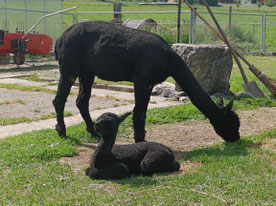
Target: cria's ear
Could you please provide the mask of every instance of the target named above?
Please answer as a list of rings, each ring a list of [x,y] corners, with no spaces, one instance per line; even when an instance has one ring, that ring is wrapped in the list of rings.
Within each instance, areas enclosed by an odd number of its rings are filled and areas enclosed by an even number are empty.
[[[119,117],[119,124],[127,117],[131,114],[132,114],[132,112],[128,112],[120,116]]]
[[[221,108],[223,107],[224,103],[222,98],[219,98],[216,103],[217,106]]]
[[[233,106],[233,100],[231,100],[226,106],[226,110],[228,111],[232,111],[231,110]]]

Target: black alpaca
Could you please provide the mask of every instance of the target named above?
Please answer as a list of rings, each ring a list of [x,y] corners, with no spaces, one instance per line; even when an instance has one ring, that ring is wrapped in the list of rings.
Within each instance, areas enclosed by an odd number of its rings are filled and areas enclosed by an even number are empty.
[[[155,84],[165,81],[167,77],[172,76],[189,97],[194,105],[208,118],[218,134],[225,140],[231,142],[239,139],[239,118],[231,109],[232,103],[225,107],[217,106],[208,95],[201,87],[196,79],[184,62],[160,36],[149,32],[128,28],[124,26],[114,24],[100,21],[91,21],[73,25],[65,31],[57,41],[55,47],[55,57],[59,61],[60,73],[60,77],[57,94],[53,102],[57,116],[57,122],[56,129],[60,136],[66,136],[66,131],[63,114],[65,103],[71,88],[77,77],[79,78],[79,94],[77,98],[76,103],[85,122],[87,131],[95,135],[93,124],[89,111],[89,101],[91,94],[91,90],[95,76],[110,81],[130,81],[134,83],[135,95],[135,105],[133,112],[134,137],[136,142],[145,141],[145,125],[146,113],[152,89]]]
[[[120,179],[134,174],[151,175],[160,172],[169,172],[178,171],[180,167],[179,163],[174,160],[174,155],[171,149],[161,144],[153,142],[141,142],[133,144],[123,145],[114,145],[120,123],[131,113],[127,113],[121,116],[108,112],[101,115],[97,120],[95,126],[96,132],[102,137],[99,144],[91,158],[90,167],[86,171],[86,175],[92,178],[101,179]]]

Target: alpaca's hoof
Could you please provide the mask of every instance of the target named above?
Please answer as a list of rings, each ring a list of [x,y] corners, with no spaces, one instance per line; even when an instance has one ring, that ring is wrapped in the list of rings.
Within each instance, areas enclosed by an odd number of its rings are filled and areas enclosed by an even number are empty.
[[[145,140],[136,140],[135,138],[135,143],[144,142],[148,142],[144,139]]]
[[[89,132],[90,133],[92,137],[100,138],[99,134],[95,131],[94,127],[88,127],[86,128],[87,132]]]
[[[139,132],[135,133],[134,137],[135,141],[135,143],[142,142],[146,142],[145,138],[146,134],[146,131],[142,132]]]
[[[88,167],[85,171],[85,175],[90,176],[90,167]]]
[[[65,126],[63,127],[57,124],[56,127],[56,131],[57,131],[59,136],[65,138],[66,138],[66,131]]]

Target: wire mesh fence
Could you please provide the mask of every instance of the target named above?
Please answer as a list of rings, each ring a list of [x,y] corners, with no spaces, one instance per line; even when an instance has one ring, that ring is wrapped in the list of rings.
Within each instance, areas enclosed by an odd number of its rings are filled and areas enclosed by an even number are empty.
[[[44,15],[50,13],[63,9],[62,0],[0,0],[0,29],[6,30],[10,32],[20,32],[27,31],[34,24]],[[46,18],[41,22],[37,26],[32,32],[39,33],[45,33],[49,35],[54,41],[62,34],[63,30],[63,19],[65,18],[67,23],[71,25],[74,23],[74,18],[75,14],[71,13],[67,13],[63,14],[60,14]]]
[[[239,52],[247,53],[274,52],[276,51],[276,15],[252,14],[234,13],[213,12],[219,22],[229,40]],[[176,26],[177,22],[176,20],[177,16],[176,11],[130,11],[128,12],[119,12],[122,16],[122,20],[123,22],[129,19],[153,19],[159,26],[152,26],[150,22],[142,28],[146,30],[157,33],[163,37],[170,45],[176,42]],[[207,44],[221,44],[223,43],[210,28],[207,27],[204,22],[197,17],[193,12],[187,11],[181,11],[180,43]],[[113,17],[114,12],[76,12],[76,16],[77,22],[91,20],[99,20],[110,21]],[[208,12],[199,12],[201,16],[215,28],[216,28]]]
[[[170,44],[176,43],[177,39],[177,11],[125,11],[123,12],[116,12],[121,14],[122,18],[122,22],[117,22],[124,25],[129,26],[128,24],[124,24],[125,22],[130,21],[134,23],[131,27],[145,30],[153,32],[158,34],[161,36]],[[108,21],[112,21],[115,12],[76,12],[76,18],[77,22],[96,20]],[[180,40],[183,43],[187,43],[189,38],[189,15],[190,15],[189,11],[183,11],[181,14]],[[142,21],[144,20],[150,20],[148,21]]]
[[[267,52],[276,52],[276,15],[254,14],[213,12],[230,41],[240,52],[250,53]],[[48,13],[54,12],[62,9],[62,0],[0,0],[0,29],[4,29],[14,33],[17,30],[26,31],[42,16]],[[122,22],[149,19],[146,24],[140,25],[136,28],[147,30],[161,35],[170,45],[177,41],[177,11],[169,10],[171,11],[127,11],[119,12],[122,16]],[[108,12],[87,12],[65,13],[47,18],[36,27],[35,32],[45,33],[52,37],[54,41],[61,35],[63,31],[76,22],[91,20],[97,20],[110,21],[114,16],[114,11]],[[180,43],[207,44],[222,44],[222,41],[192,12],[187,10],[181,12]],[[215,27],[210,16],[207,12],[199,12],[209,23]]]
[[[265,15],[265,40],[266,38],[265,44],[265,48],[266,52],[276,52],[276,15]]]
[[[227,13],[214,13],[220,24],[225,34],[230,41],[237,49],[247,53],[254,52],[259,52],[263,50],[264,43],[263,30],[263,15],[255,14],[249,14]],[[215,33],[208,28],[200,19],[196,18],[192,21],[191,21],[193,36],[191,44],[192,43],[198,44],[202,43],[215,44],[221,43],[221,40],[217,37]],[[210,17],[209,13],[205,12],[200,12],[201,16],[211,24],[215,29],[216,27]]]

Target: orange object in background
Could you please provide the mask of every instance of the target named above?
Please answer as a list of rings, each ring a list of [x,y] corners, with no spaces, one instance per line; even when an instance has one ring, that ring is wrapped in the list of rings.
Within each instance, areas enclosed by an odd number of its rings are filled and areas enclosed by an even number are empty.
[[[25,33],[11,33],[0,30],[0,53],[13,53],[14,55],[14,62],[19,65],[23,64],[25,61],[25,54],[27,53],[32,55],[39,54],[37,55],[42,55],[47,54],[52,51],[53,47],[53,42],[52,38],[45,34],[29,34],[23,39],[21,39],[24,34]]]

